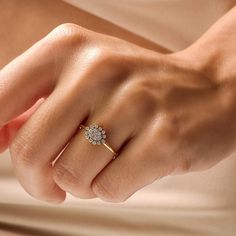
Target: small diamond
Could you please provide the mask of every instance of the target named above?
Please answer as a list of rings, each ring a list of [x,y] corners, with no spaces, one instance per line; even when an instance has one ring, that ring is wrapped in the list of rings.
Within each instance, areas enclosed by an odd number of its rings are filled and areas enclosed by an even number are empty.
[[[102,130],[102,134],[105,134],[105,130]]]

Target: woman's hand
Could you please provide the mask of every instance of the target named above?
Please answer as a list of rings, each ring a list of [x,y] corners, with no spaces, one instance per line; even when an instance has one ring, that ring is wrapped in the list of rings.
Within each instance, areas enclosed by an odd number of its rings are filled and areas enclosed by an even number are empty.
[[[235,112],[235,95],[233,87],[228,87],[203,73],[201,69],[205,66],[188,59],[185,54],[162,55],[115,38],[89,31],[75,25],[65,24],[57,28],[26,52],[7,65],[0,73],[0,124],[4,127],[11,121],[34,105],[37,100],[43,96],[44,100],[32,110],[14,135],[9,135],[12,128],[8,125],[4,143],[11,136],[10,151],[17,177],[27,192],[38,199],[55,202],[63,202],[67,191],[80,198],[91,198],[98,197],[107,201],[117,202],[124,201],[139,189],[164,176],[207,169],[223,159],[235,149],[236,127],[234,120]],[[102,145],[91,145],[78,128],[81,123],[88,125],[93,124],[100,124],[107,131],[107,141],[119,154],[114,161],[111,152]]]

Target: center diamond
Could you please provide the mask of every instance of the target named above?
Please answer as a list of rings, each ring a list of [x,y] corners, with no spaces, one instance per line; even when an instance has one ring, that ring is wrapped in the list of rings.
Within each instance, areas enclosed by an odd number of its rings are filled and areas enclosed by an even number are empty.
[[[106,136],[105,132],[102,128],[97,125],[91,125],[85,128],[86,132],[85,130],[85,135],[86,139],[88,139],[90,143],[94,144],[95,145],[99,145],[103,143],[105,143]]]

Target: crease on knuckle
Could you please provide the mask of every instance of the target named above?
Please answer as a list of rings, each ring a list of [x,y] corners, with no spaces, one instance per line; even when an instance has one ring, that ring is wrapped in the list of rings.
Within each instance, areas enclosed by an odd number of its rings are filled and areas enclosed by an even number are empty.
[[[126,199],[118,193],[118,191],[113,188],[108,184],[104,181],[100,179],[95,179],[92,184],[92,189],[95,194],[101,199],[105,201],[117,203],[125,201]]]
[[[83,182],[82,178],[79,177],[72,173],[73,172],[67,169],[64,165],[60,164],[55,164],[53,168],[53,177],[57,184],[65,190],[69,188],[74,187],[80,186],[81,187],[84,185]]]

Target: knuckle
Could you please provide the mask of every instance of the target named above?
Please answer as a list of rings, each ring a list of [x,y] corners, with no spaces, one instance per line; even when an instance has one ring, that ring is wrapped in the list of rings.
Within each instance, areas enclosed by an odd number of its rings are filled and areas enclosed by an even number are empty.
[[[98,56],[98,60],[100,64],[105,65],[106,65],[112,61],[112,59],[116,58],[115,57],[115,53],[111,50],[107,48],[105,49],[100,48],[102,49],[99,50]]]
[[[145,79],[141,79],[137,81],[136,82],[134,86],[134,92],[136,96],[136,98],[140,100],[144,100],[144,102],[148,104],[149,103],[153,104],[154,102],[156,105],[157,100],[156,93],[153,89],[153,83]]]
[[[76,31],[81,27],[76,24],[72,23],[63,23],[61,24],[54,29],[55,30],[59,30],[57,31],[63,32],[61,31],[70,32]]]
[[[52,32],[57,35],[60,36],[70,36],[77,35],[77,34],[82,32],[84,30],[82,30],[83,28],[75,24],[71,23],[64,23],[60,25],[55,28]]]
[[[148,82],[144,82],[137,79],[136,81],[130,81],[128,85],[130,85],[129,87],[129,91],[131,96],[134,96],[135,99],[140,100],[144,98],[152,97],[151,96],[151,89],[148,88],[150,87],[145,84]]]
[[[123,90],[121,92],[123,96],[124,98],[125,96],[125,102],[124,106],[128,108],[129,107],[133,107],[133,104],[135,104],[135,111],[139,113],[136,115],[145,114],[150,114],[150,118],[151,117],[157,113],[158,109],[158,101],[155,94],[153,92],[152,94],[152,89],[149,89],[149,87],[145,85],[144,86],[142,82],[137,82],[130,80],[132,81],[128,82],[127,86],[124,86]]]
[[[116,67],[118,63],[119,65],[120,68],[121,64],[119,64],[121,62],[122,58],[123,57],[118,54],[112,49],[108,47],[104,48],[103,46],[97,46],[95,47],[89,48],[89,49],[91,53],[89,54],[93,55],[94,65],[95,67],[107,68],[111,68],[111,66],[114,70]]]
[[[95,179],[93,183],[92,184],[92,189],[95,194],[101,199],[105,201],[112,202],[116,203],[123,202],[126,200],[117,190],[118,189],[113,188],[112,186],[108,184],[104,181],[99,179]]]
[[[84,28],[72,23],[65,23],[58,26],[51,31],[46,38],[48,39],[47,42],[48,44],[52,43],[54,46],[57,45],[60,47],[71,45],[72,46],[77,45],[82,42],[86,39],[89,31]]]
[[[86,55],[83,59],[84,67],[84,72],[85,70],[84,76],[82,76],[77,85],[81,88],[82,87],[87,94],[87,88],[91,89],[95,89],[95,91],[99,91],[98,87],[104,87],[102,86],[106,84],[111,83],[110,77],[115,79],[112,81],[117,81],[120,77],[118,76],[120,67],[116,66],[118,61],[118,60],[114,54],[110,50],[110,49],[103,48],[98,45],[93,45],[95,46],[89,46],[84,48],[84,51]],[[96,81],[94,79],[92,84],[90,80],[88,80],[88,77],[92,77],[92,76],[96,77]],[[126,72],[121,72],[124,73]]]

